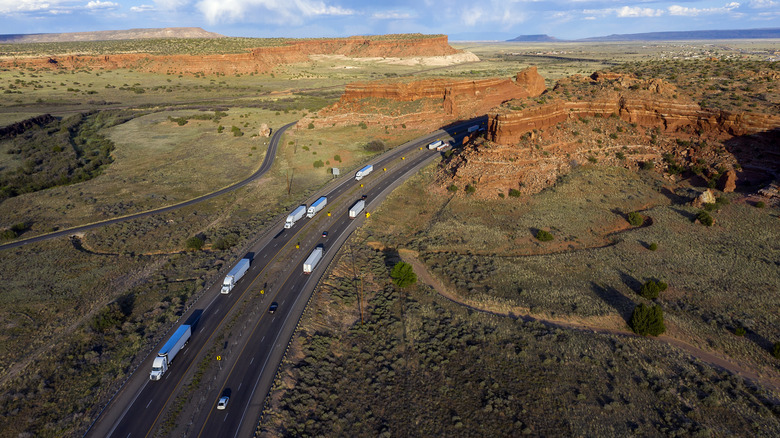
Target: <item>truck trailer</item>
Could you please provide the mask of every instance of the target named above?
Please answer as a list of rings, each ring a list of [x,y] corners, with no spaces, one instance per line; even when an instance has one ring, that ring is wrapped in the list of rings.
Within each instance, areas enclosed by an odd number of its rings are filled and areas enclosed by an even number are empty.
[[[365,201],[361,199],[352,206],[349,210],[349,218],[352,219],[356,218],[359,213],[364,210],[365,206]]]
[[[327,204],[327,197],[323,196],[318,199],[308,208],[307,215],[308,218],[313,218],[316,214],[318,212],[324,208]]]
[[[441,140],[437,140],[429,144],[428,145],[428,149],[430,150],[434,150],[436,149],[443,144],[443,141]]]
[[[359,181],[360,180],[364,177],[371,173],[373,170],[373,165],[368,165],[356,172],[355,179]]]
[[[301,205],[295,209],[292,213],[290,213],[286,219],[284,227],[285,229],[289,229],[299,220],[306,214],[307,210],[306,205]]]
[[[191,326],[186,324],[181,326],[176,330],[171,338],[167,341],[154,359],[152,369],[150,375],[150,380],[156,381],[161,379],[162,375],[167,371],[175,357],[191,337]]]
[[[322,258],[323,253],[323,249],[321,246],[317,246],[304,262],[303,267],[303,274],[310,274]]]
[[[479,129],[479,125],[474,125],[470,127],[469,127],[467,131],[468,133],[472,133],[478,130]]]
[[[244,258],[237,263],[226,276],[223,282],[221,293],[224,294],[228,294],[236,284],[238,280],[240,280],[248,270],[251,263],[250,259]]]

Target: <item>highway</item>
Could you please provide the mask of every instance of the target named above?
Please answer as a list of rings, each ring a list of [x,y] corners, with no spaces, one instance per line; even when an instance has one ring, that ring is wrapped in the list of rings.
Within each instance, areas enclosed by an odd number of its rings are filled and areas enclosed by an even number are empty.
[[[441,155],[425,148],[429,142],[463,130],[456,140],[461,139],[466,127],[475,124],[474,120],[426,136],[393,149],[368,163],[374,166],[373,174],[357,182],[351,173],[335,180],[310,199],[328,196],[328,205],[312,219],[303,218],[288,230],[282,228],[283,217],[249,251],[255,255],[250,269],[229,294],[219,294],[219,283],[206,291],[200,300],[206,305],[197,305],[179,321],[197,321],[189,342],[160,381],[149,381],[148,376],[153,358],[151,354],[128,381],[87,432],[86,436],[144,437],[152,435],[161,428],[161,420],[205,356],[215,345],[226,371],[220,374],[221,382],[210,384],[209,397],[188,430],[187,436],[218,437],[252,436],[276,371],[299,320],[320,277],[343,243],[364,218],[362,214],[354,220],[348,218],[347,209],[365,194],[368,212],[378,205],[386,194],[419,169]],[[217,339],[240,308],[250,309],[250,324],[241,333],[241,343],[228,347],[228,342],[217,344]],[[303,275],[302,262],[318,244],[323,246],[326,253],[311,275]],[[216,411],[216,401],[223,394],[230,394],[228,409]],[[271,301],[279,302],[279,309],[273,315],[266,312]],[[322,230],[329,230],[328,238],[321,238]],[[259,296],[259,290],[268,288],[267,293]],[[171,330],[161,341],[167,340]],[[271,269],[277,272],[269,277]]]

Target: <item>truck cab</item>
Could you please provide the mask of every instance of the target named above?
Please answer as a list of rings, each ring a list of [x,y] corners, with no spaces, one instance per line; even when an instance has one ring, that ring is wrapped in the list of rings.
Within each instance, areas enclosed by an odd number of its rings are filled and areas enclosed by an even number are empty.
[[[150,380],[156,381],[161,379],[162,375],[167,371],[168,365],[167,361],[165,357],[156,357],[154,360],[151,373],[150,374]]]

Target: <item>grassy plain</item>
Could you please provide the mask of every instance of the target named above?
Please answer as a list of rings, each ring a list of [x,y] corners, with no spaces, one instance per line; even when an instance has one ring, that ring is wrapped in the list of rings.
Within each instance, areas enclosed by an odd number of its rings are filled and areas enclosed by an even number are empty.
[[[367,324],[359,326],[353,280],[345,266],[335,272],[299,334],[297,352],[279,382],[289,391],[274,394],[279,404],[267,424],[275,433],[376,435],[505,433],[609,435],[693,433],[777,435],[777,409],[764,391],[649,340],[596,336],[478,314],[441,299],[423,286],[400,292],[386,282],[393,248],[416,248],[431,268],[463,296],[516,304],[536,313],[581,317],[622,316],[631,303],[643,300],[632,294],[634,283],[655,275],[671,284],[661,301],[672,325],[689,340],[770,370],[778,367],[766,354],[765,344],[777,338],[777,255],[776,210],[757,210],[736,199],[716,214],[716,227],[707,230],[690,222],[691,208],[676,204],[657,178],[616,169],[586,167],[536,197],[484,202],[434,189],[430,168],[389,199],[354,246],[364,262],[369,301]],[[329,167],[355,168],[367,158],[363,144],[379,138],[392,147],[421,133],[357,127],[296,130],[285,136],[276,165],[267,177],[235,193],[166,215],[101,228],[73,241],[53,241],[0,252],[0,283],[7,285],[1,298],[0,435],[79,436],[153,343],[256,234],[330,178]],[[19,196],[0,203],[1,226],[32,219],[30,234],[164,205],[219,188],[252,172],[261,162],[266,139],[254,136],[262,122],[274,129],[334,101],[346,82],[401,76],[507,76],[536,63],[549,81],[573,73],[589,74],[618,62],[666,58],[666,46],[583,45],[573,56],[536,52],[561,50],[558,46],[488,45],[469,46],[483,61],[466,65],[434,68],[329,59],[285,66],[265,75],[183,77],[127,71],[0,71],[0,127],[45,112],[60,117],[74,112],[118,108],[137,112],[138,117],[103,132],[115,142],[114,161],[94,180]],[[622,214],[641,209],[654,220],[651,227],[628,230]],[[191,119],[182,127],[167,118],[216,113],[225,112],[220,121]],[[552,231],[557,238],[547,246],[530,237],[537,226]],[[205,251],[184,251],[184,240],[198,234],[206,240]],[[387,254],[369,249],[365,241],[380,241],[391,250]],[[748,337],[735,337],[729,330],[738,324],[748,328]],[[660,248],[653,254],[643,245],[655,241]],[[670,45],[669,53],[682,53],[687,47]],[[387,393],[403,393],[397,404]],[[418,423],[405,421],[424,411]],[[245,134],[234,138],[232,125]]]

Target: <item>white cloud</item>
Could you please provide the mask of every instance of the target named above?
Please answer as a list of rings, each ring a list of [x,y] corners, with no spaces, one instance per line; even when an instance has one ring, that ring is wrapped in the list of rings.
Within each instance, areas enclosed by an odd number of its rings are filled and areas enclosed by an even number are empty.
[[[776,8],[780,6],[780,2],[775,1],[771,0],[751,0],[748,4],[750,8],[755,9],[765,9]]]
[[[93,0],[88,2],[85,9],[94,10],[98,10],[115,9],[119,7],[120,5],[116,3],[108,1]]]
[[[322,1],[312,0],[201,0],[195,6],[202,12],[209,23],[245,21],[259,21],[258,18],[265,16],[267,21],[283,24],[298,25],[302,23],[302,17],[331,16],[343,16],[354,15],[355,11],[337,6],[328,5]],[[179,0],[164,0],[174,2]]]
[[[0,13],[5,14],[17,12],[30,12],[47,10],[57,5],[58,1],[34,0],[0,0]]]
[[[622,18],[625,17],[657,17],[663,15],[664,11],[660,9],[645,8],[624,6],[624,7],[617,9],[616,12],[617,16]]]
[[[138,6],[134,6],[130,8],[130,11],[135,12],[145,12],[155,10],[155,7],[151,5],[140,5]]]
[[[669,14],[675,16],[694,16],[718,14],[722,14],[730,12],[740,6],[740,3],[732,2],[720,8],[692,8],[674,5],[668,7]]]
[[[175,11],[181,9],[189,4],[191,0],[153,0],[155,4],[157,9],[165,11]]]
[[[385,11],[381,12],[373,13],[372,18],[379,19],[392,19],[396,20],[401,19],[408,19],[412,18],[412,15],[406,12],[392,11]]]

